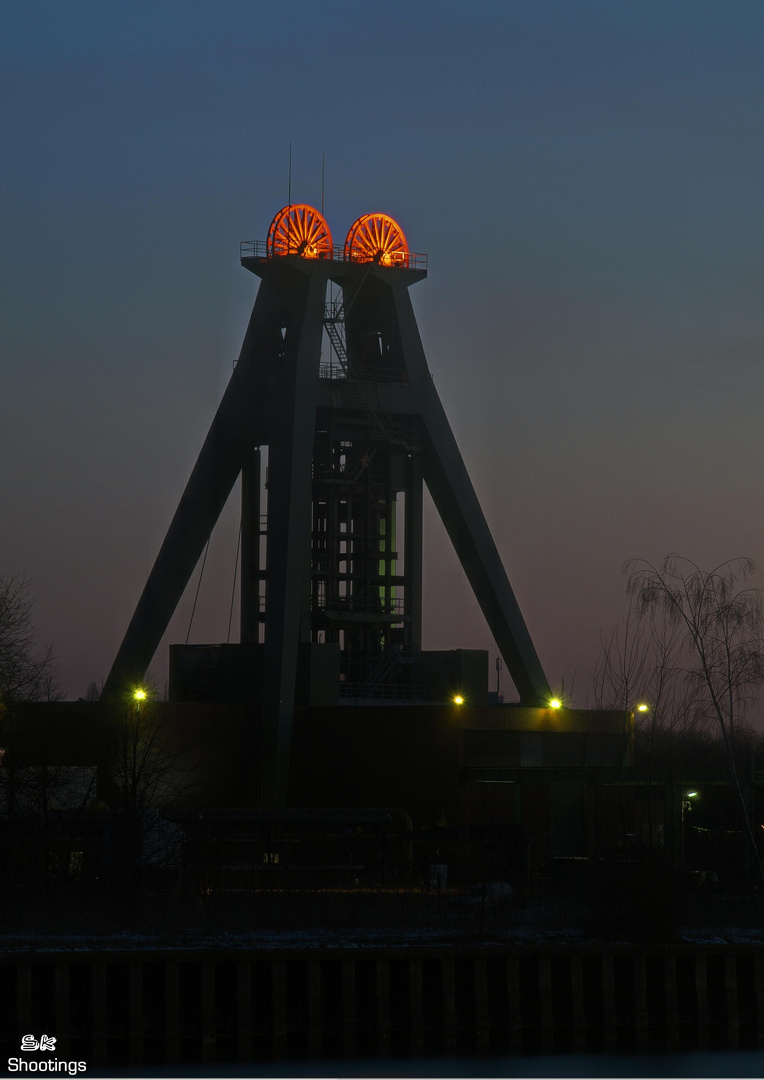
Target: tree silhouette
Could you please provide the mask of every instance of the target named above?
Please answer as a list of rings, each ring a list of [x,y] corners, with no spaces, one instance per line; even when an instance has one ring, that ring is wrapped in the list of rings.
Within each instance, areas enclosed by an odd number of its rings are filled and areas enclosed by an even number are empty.
[[[177,865],[179,856],[180,830],[163,819],[163,812],[176,804],[189,792],[187,749],[182,740],[168,730],[152,696],[136,700],[132,695],[122,701],[112,699],[110,705],[112,742],[104,788],[109,803],[116,812],[115,861],[123,881],[132,891],[141,887],[146,867],[162,868]]]
[[[61,697],[55,681],[52,647],[41,645],[39,638],[39,629],[32,617],[33,602],[29,582],[22,575],[0,577],[0,750],[0,793],[8,821],[13,819],[18,799],[23,796],[28,804],[31,794],[22,790],[30,779],[31,774],[18,768],[17,760],[22,743],[30,743],[35,737],[28,719],[21,725],[17,708],[21,703],[56,700]],[[46,784],[44,791],[49,794],[51,784]]]
[[[40,645],[39,630],[32,617],[33,599],[30,594],[29,582],[22,576],[0,577],[0,703],[6,706],[15,701],[54,700],[60,696],[55,683],[52,647]]]
[[[757,571],[750,559],[730,560],[706,572],[691,561],[672,553],[657,567],[641,559],[627,564],[629,593],[635,598],[640,613],[644,618],[659,613],[678,634],[672,661],[674,669],[684,674],[696,693],[695,708],[700,715],[717,725],[725,750],[728,769],[753,859],[760,878],[764,882],[764,865],[758,851],[747,804],[740,784],[735,757],[735,738],[749,731],[747,715],[764,681],[764,613],[761,590],[739,586]]]

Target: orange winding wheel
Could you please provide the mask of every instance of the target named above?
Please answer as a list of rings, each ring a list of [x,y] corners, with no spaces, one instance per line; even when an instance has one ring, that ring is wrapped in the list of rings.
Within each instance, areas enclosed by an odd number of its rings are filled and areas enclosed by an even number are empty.
[[[375,262],[383,266],[407,266],[409,252],[405,237],[399,225],[388,215],[380,213],[369,213],[358,218],[350,228],[345,242],[344,253],[345,260],[357,262]]]
[[[325,220],[317,210],[305,204],[292,204],[281,209],[272,221],[267,238],[267,257],[294,255],[313,259],[326,258],[331,259],[333,252],[331,232]]]

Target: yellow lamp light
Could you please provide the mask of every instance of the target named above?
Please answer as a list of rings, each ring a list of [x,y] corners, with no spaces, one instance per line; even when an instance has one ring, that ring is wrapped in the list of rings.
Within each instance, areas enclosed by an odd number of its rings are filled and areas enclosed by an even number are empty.
[[[552,698],[549,703],[549,707],[553,709],[558,709],[562,707],[562,703],[560,699],[556,698]]]
[[[457,694],[452,698],[454,705],[462,705],[464,702],[464,696]]]

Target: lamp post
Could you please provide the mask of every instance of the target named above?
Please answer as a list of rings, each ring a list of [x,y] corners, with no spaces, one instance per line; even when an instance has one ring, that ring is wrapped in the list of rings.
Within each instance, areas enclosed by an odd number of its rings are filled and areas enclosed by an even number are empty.
[[[691,800],[698,797],[699,793],[697,790],[688,790],[682,792],[681,803],[681,819],[680,842],[680,869],[684,870],[685,852],[685,815],[692,810],[692,804]]]

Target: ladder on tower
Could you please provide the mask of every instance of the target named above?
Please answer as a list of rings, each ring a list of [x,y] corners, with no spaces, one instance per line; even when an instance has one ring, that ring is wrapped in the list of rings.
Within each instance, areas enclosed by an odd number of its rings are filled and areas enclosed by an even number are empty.
[[[348,361],[345,332],[345,320],[356,299],[359,294],[371,268],[371,264],[367,264],[360,273],[353,276],[350,281],[343,284],[341,298],[326,305],[325,311],[324,324],[332,346],[342,369],[347,378],[353,373]]]
[[[373,697],[380,696],[381,687],[389,680],[389,676],[399,665],[407,663],[414,663],[417,658],[417,650],[402,644],[395,644],[388,647],[373,660],[365,672],[358,685],[357,695],[364,697]]]

